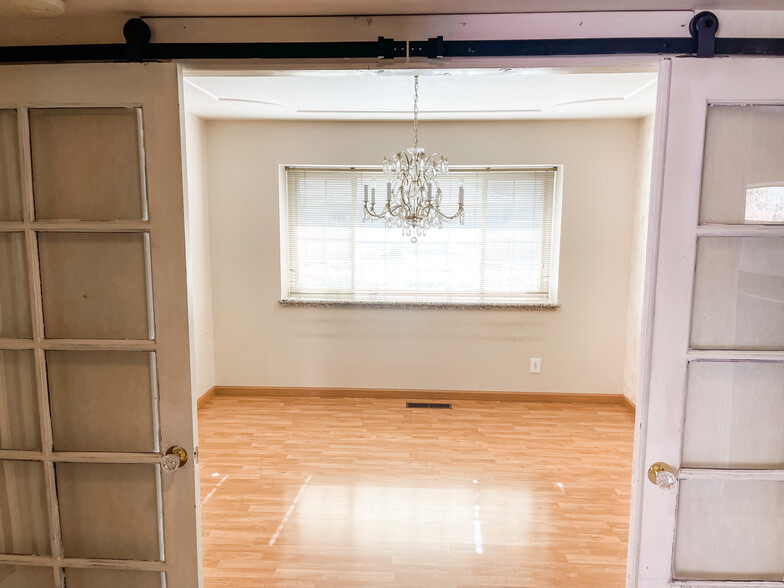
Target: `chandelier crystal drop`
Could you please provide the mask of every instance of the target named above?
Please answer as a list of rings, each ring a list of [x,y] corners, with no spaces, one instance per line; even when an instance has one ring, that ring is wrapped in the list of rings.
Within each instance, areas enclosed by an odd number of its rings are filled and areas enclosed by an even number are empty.
[[[461,181],[459,188],[457,213],[450,215],[445,214],[441,209],[443,195],[437,176],[448,174],[448,162],[445,156],[435,153],[428,156],[423,148],[418,147],[418,98],[419,76],[414,76],[414,106],[413,113],[414,135],[414,146],[398,153],[384,158],[383,163],[383,171],[387,177],[386,190],[386,201],[383,209],[376,211],[375,182],[369,189],[368,185],[364,185],[364,221],[384,220],[387,227],[401,228],[404,235],[411,237],[411,242],[416,243],[418,237],[424,236],[429,228],[442,228],[443,224],[457,221],[464,225],[464,188]]]

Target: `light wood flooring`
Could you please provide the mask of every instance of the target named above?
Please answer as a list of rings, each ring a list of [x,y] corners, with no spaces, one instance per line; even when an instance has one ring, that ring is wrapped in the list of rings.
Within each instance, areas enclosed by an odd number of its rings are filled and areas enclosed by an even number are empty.
[[[452,410],[406,409],[403,399],[234,397],[218,395],[199,410],[204,588],[281,586],[302,587],[529,587],[622,588],[625,577],[634,422],[632,412],[623,405],[550,402],[455,401]]]

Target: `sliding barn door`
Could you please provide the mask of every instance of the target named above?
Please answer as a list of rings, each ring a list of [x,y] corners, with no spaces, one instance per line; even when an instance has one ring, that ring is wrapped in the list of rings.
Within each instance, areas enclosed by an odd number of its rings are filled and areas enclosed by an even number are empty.
[[[659,174],[660,217],[647,403],[639,408],[642,445],[638,446],[639,524],[632,536],[632,584],[641,588],[686,587],[784,587],[784,259],[784,59],[777,58],[673,59],[669,84],[660,94],[669,98],[669,113],[663,108],[660,138],[666,148]]]
[[[180,120],[180,73],[173,63],[0,66],[0,585],[4,588],[195,588],[199,585],[198,540],[193,414],[190,386]]]

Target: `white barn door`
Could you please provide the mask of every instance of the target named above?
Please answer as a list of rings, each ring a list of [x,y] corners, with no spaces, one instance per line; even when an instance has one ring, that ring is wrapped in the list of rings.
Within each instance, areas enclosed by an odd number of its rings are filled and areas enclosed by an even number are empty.
[[[636,466],[640,503],[632,539],[630,585],[642,588],[747,586],[784,586],[784,290],[784,59],[769,58],[677,59],[663,65],[669,72],[669,110],[665,126],[663,167],[659,176],[661,212],[656,269],[647,404],[640,407],[641,444]]]
[[[195,446],[190,384],[180,116],[181,74],[174,63],[0,66],[0,583],[3,587],[72,588],[194,588],[200,584]]]

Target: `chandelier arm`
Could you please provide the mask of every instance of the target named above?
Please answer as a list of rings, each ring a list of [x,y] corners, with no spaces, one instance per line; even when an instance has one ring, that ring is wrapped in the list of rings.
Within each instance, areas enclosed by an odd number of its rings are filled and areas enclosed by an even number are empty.
[[[373,218],[384,219],[386,218],[386,207],[383,212],[379,213],[375,212],[375,207],[368,207],[367,202],[364,205],[364,212]]]
[[[404,208],[402,205],[395,205],[388,209],[390,213],[394,216],[397,216],[397,213]]]
[[[366,210],[368,215],[372,218],[379,219],[385,219],[386,217],[385,215],[372,212]]]
[[[448,220],[453,220],[457,219],[464,210],[464,206],[459,204],[458,210],[455,214],[450,216],[445,214],[439,209],[435,209],[436,214],[443,219]]]
[[[398,204],[399,205],[385,206],[381,212],[376,212],[374,207],[369,207],[366,203],[364,206],[364,211],[370,215],[376,218],[386,218],[386,213],[390,212],[393,216],[397,214],[400,210],[406,208],[402,205]]]

